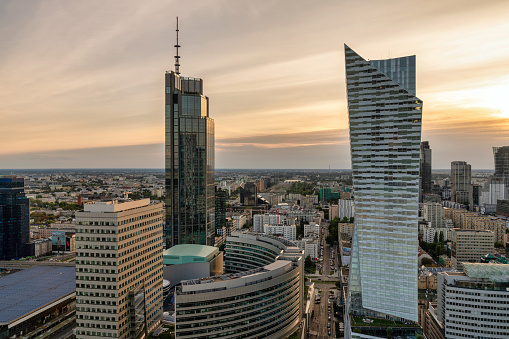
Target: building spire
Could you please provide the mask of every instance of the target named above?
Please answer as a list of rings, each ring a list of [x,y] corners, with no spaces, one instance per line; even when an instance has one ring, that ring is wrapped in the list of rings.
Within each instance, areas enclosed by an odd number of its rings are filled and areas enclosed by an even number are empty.
[[[180,74],[179,67],[180,67],[179,58],[180,60],[179,51],[179,47],[180,47],[178,39],[179,35],[178,21],[178,17],[177,15],[176,28],[176,44],[173,46],[176,48],[175,63],[175,72],[176,74]]]

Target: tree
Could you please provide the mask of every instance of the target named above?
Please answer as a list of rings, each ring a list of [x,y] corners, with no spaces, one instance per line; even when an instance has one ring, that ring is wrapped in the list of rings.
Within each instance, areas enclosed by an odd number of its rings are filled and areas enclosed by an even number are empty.
[[[390,338],[388,339],[392,338],[393,330],[391,327],[388,327],[386,330],[387,334],[387,338]]]
[[[439,238],[439,242],[442,243],[444,242],[444,235],[443,231],[440,231]]]
[[[334,244],[336,240],[336,239],[333,235],[329,234],[326,238],[326,243],[330,245],[334,245]]]
[[[429,266],[433,265],[433,261],[429,258],[425,258],[427,257],[423,258],[422,257],[421,264],[421,265],[428,266]]]
[[[354,217],[350,217],[349,221],[350,223],[354,223]]]
[[[349,220],[346,216],[342,218],[344,219],[341,220],[341,223],[348,223],[349,221]]]
[[[433,243],[438,243],[438,234],[436,231],[434,235],[434,239]]]
[[[496,248],[503,248],[505,247],[503,242],[495,242],[494,245]]]
[[[309,254],[305,259],[305,266],[308,267],[312,267],[313,265],[312,259],[311,258]]]

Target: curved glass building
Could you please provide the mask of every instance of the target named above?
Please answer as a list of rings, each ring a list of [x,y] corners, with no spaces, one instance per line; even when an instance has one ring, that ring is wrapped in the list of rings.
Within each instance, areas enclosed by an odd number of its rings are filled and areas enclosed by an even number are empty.
[[[286,338],[298,328],[302,317],[303,285],[303,252],[284,239],[256,234],[234,233],[227,240],[225,262],[240,263],[231,259],[235,256],[232,252],[241,249],[238,253],[243,257],[241,263],[247,262],[245,266],[231,265],[236,273],[229,273],[219,276],[183,281],[181,285],[176,287],[175,295],[176,307],[176,338]]]

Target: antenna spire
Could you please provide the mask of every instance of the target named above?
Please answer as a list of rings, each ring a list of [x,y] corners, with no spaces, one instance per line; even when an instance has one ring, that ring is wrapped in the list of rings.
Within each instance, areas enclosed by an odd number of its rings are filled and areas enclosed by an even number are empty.
[[[178,20],[178,16],[177,15],[176,22],[176,44],[173,46],[176,48],[175,63],[175,72],[176,74],[180,74],[179,67],[180,67],[179,58],[180,60],[179,51],[179,47],[181,47],[178,40],[179,36]]]

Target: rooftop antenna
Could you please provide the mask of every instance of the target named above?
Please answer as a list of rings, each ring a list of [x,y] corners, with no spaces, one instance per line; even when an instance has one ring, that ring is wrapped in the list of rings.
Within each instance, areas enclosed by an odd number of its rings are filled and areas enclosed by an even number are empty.
[[[180,74],[179,67],[180,67],[179,60],[180,59],[179,52],[179,47],[181,47],[179,44],[178,37],[179,33],[178,22],[178,17],[177,15],[177,19],[176,24],[177,22],[176,29],[176,44],[173,46],[176,48],[175,63],[175,73],[179,75]]]

